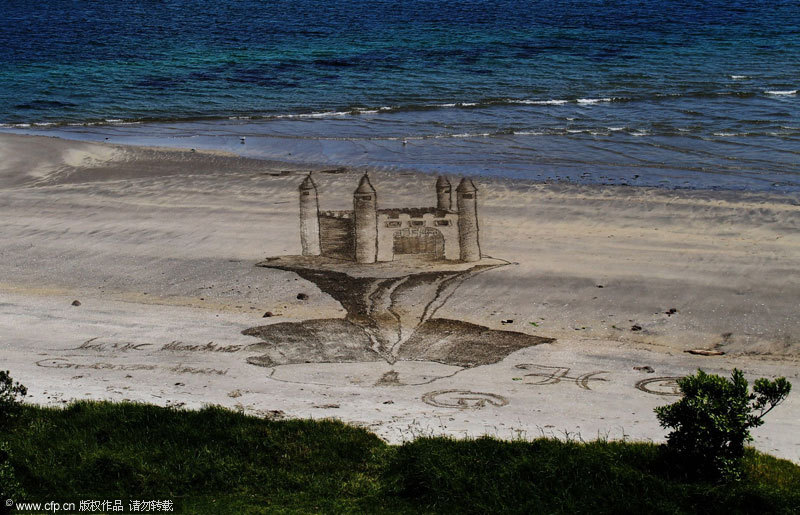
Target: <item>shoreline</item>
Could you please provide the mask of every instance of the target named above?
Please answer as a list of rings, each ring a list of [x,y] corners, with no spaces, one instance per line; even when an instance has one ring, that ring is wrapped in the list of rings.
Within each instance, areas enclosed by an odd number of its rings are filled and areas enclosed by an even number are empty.
[[[800,206],[791,195],[751,192],[670,189],[623,186],[530,183],[512,179],[478,178],[481,247],[487,255],[513,263],[467,279],[439,310],[437,317],[496,332],[513,332],[556,340],[515,350],[497,362],[458,370],[446,362],[406,360],[394,370],[386,363],[341,362],[254,366],[245,359],[266,344],[241,332],[257,327],[345,317],[347,311],[328,294],[293,272],[255,267],[266,257],[299,254],[297,187],[308,167],[200,151],[169,150],[2,134],[0,140],[0,213],[7,222],[0,228],[0,353],[6,369],[31,389],[31,401],[55,406],[69,399],[129,399],[195,408],[211,402],[255,412],[281,408],[289,417],[334,417],[366,425],[393,442],[413,427],[437,434],[466,435],[550,427],[589,434],[612,431],[638,439],[662,438],[651,408],[673,398],[633,387],[643,380],[678,377],[699,367],[727,375],[734,366],[744,369],[749,378],[783,375],[800,382],[800,322],[796,316],[796,299],[800,297]],[[370,170],[381,208],[432,204],[434,176],[413,171]],[[800,404],[792,395],[767,424],[756,431],[756,447],[800,463],[800,446],[794,441]],[[352,209],[352,191],[365,167],[341,169],[316,166],[321,209]],[[509,405],[465,410],[426,403],[434,392],[464,390],[501,396]],[[703,357],[683,352],[694,348],[724,350],[725,356]],[[568,369],[561,381],[542,383],[555,368]],[[573,378],[595,372],[585,390]],[[398,384],[379,381],[388,372],[398,373]],[[651,375],[633,368],[647,365],[656,370]]]
[[[555,194],[562,190],[587,191],[602,195],[608,190],[620,192],[630,191],[633,195],[645,193],[692,197],[692,201],[701,201],[703,197],[708,197],[710,201],[725,201],[742,205],[752,201],[751,207],[766,202],[791,206],[800,206],[800,198],[793,192],[741,189],[720,187],[713,188],[673,185],[644,185],[624,183],[606,184],[602,183],[573,181],[568,178],[540,180],[529,178],[490,175],[441,173],[406,167],[385,167],[365,165],[347,165],[310,161],[294,161],[245,156],[232,151],[216,148],[199,148],[170,146],[165,138],[163,145],[120,143],[68,137],[68,134],[47,135],[5,130],[0,129],[0,140],[6,137],[28,139],[40,138],[86,145],[97,145],[108,148],[135,149],[156,153],[189,154],[223,157],[240,163],[245,169],[260,165],[266,168],[265,173],[308,172],[338,174],[346,173],[351,174],[375,173],[434,178],[439,175],[466,177],[476,180],[521,190],[539,191],[549,189]],[[670,202],[677,201],[671,197]]]
[[[79,141],[165,148],[222,151],[242,157],[284,162],[296,166],[321,166],[416,172],[431,174],[462,174],[490,178],[566,184],[653,187],[675,190],[747,191],[794,195],[800,192],[800,185],[792,158],[791,136],[769,138],[765,141],[684,133],[664,134],[636,131],[628,133],[618,127],[604,131],[569,128],[570,123],[560,129],[482,132],[445,124],[440,127],[434,120],[408,120],[399,113],[378,112],[347,116],[263,119],[226,119],[120,124],[16,128],[0,128],[0,133],[48,136]]]

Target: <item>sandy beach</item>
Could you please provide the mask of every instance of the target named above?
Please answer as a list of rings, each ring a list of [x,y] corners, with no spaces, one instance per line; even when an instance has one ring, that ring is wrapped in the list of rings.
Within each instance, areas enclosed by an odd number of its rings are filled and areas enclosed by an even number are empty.
[[[299,254],[298,184],[313,169],[322,209],[352,209],[352,194],[364,169],[331,169],[242,158],[222,153],[119,146],[2,133],[0,145],[0,366],[30,389],[29,402],[55,406],[76,399],[129,400],[192,408],[215,403],[270,417],[333,417],[367,427],[392,443],[427,434],[515,437],[616,438],[664,441],[652,409],[675,399],[674,380],[699,368],[727,375],[736,366],[750,378],[784,376],[800,387],[800,203],[796,198],[760,193],[552,184],[476,178],[482,254],[508,263],[465,278],[437,307],[436,318],[468,324],[479,335],[519,334],[525,343],[499,350],[484,361],[466,364],[455,357],[377,361],[336,360],[322,351],[309,360],[275,358],[280,330],[246,330],[263,326],[345,318],[349,311],[323,288],[292,271],[255,266],[267,257]],[[369,170],[381,207],[426,206],[435,204],[434,177],[413,172]],[[800,402],[794,393],[754,433],[756,447],[800,464]],[[702,356],[684,352],[693,349],[722,351],[722,356]],[[265,355],[267,347],[273,357],[259,365],[252,357]]]

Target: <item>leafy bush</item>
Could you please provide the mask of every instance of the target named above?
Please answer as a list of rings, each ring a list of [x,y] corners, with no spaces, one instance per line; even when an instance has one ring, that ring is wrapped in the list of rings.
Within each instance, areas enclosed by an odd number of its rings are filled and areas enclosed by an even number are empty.
[[[24,494],[16,478],[15,473],[10,461],[10,454],[8,444],[4,442],[0,442],[0,502],[2,502],[2,506],[0,506],[0,514],[10,513],[10,509],[6,504],[6,499],[17,500],[22,500]]]
[[[20,409],[21,400],[27,393],[27,389],[18,382],[14,382],[7,371],[0,371],[0,431],[8,430],[11,422]],[[0,507],[0,513],[10,512],[10,508],[4,504],[7,499],[20,499],[22,495],[22,489],[17,481],[11,461],[8,443],[0,441],[0,500],[4,503]]]
[[[748,383],[740,370],[734,369],[730,380],[720,376],[707,374],[701,370],[695,375],[679,379],[678,384],[685,397],[673,404],[656,408],[655,412],[662,427],[674,429],[668,436],[667,448],[679,468],[690,475],[711,480],[735,480],[741,477],[745,443],[752,440],[749,429],[763,425],[763,417],[786,398],[792,386],[783,376],[773,381],[763,378],[755,381],[752,394],[748,390]]]
[[[27,388],[19,383],[13,381],[8,372],[0,370],[0,427],[6,426],[18,411],[21,403],[21,399],[27,394]]]

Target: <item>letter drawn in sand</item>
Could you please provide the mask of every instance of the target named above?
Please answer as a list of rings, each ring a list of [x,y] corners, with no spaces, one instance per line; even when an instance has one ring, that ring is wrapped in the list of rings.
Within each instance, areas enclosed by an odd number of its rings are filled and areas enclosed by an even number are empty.
[[[583,374],[576,377],[571,377],[567,375],[571,369],[567,367],[562,367],[523,363],[516,365],[516,368],[523,370],[539,370],[525,375],[525,384],[536,385],[547,385],[556,384],[564,380],[574,381],[576,385],[583,389],[590,390],[589,381],[607,381],[607,379],[595,376],[608,373],[605,371],[596,371]]]
[[[247,345],[238,345],[234,344],[228,345],[219,345],[213,342],[209,342],[204,344],[190,344],[179,341],[173,341],[162,346],[160,350],[162,351],[191,352],[216,352],[229,353],[238,352],[245,349]]]
[[[102,337],[96,337],[87,340],[77,347],[66,349],[67,350],[80,350],[105,351],[119,351],[124,352],[131,351],[148,350],[144,348],[154,344],[148,343],[116,342],[101,342],[97,341]]]
[[[504,397],[496,394],[481,392],[476,392],[465,390],[439,390],[426,393],[421,399],[427,404],[437,407],[465,409],[479,409],[484,407],[488,404],[497,407],[501,407],[508,404],[508,400]]]
[[[635,386],[638,389],[644,392],[656,395],[667,396],[680,396],[681,394],[680,389],[678,385],[677,380],[683,377],[658,377],[654,378],[644,379],[637,382]]]

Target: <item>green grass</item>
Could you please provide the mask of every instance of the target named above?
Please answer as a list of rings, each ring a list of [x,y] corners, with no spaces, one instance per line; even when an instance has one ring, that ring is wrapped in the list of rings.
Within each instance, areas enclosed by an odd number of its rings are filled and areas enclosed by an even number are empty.
[[[160,499],[171,499],[186,513],[305,513],[310,512],[405,513],[434,512],[457,513],[681,513],[685,512],[732,513],[800,513],[800,466],[748,449],[746,478],[740,483],[722,486],[688,482],[665,466],[659,446],[645,443],[596,442],[584,443],[545,440],[507,442],[489,438],[459,441],[445,438],[423,438],[401,446],[387,445],[370,432],[333,421],[269,421],[218,408],[184,411],[139,404],[80,402],[61,410],[26,406],[12,428],[0,437],[10,444],[12,464],[29,501],[92,499]]]

